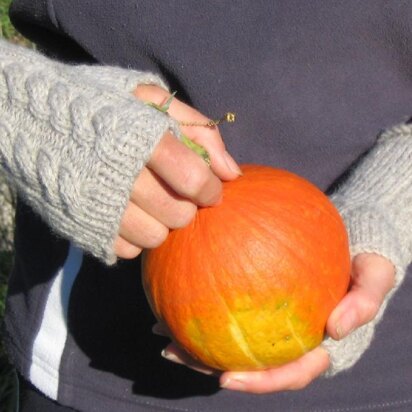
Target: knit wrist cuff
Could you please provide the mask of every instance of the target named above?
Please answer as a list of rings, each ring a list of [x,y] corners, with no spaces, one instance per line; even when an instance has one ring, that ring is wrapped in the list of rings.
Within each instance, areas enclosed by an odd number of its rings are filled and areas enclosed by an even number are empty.
[[[408,243],[404,241],[402,234],[405,228],[401,228],[395,223],[402,217],[398,215],[394,216],[388,211],[375,205],[365,204],[346,208],[339,204],[337,197],[332,199],[340,212],[348,232],[350,247],[350,252],[353,257],[361,253],[375,253],[380,255],[392,262],[396,269],[396,277],[395,282],[396,286],[400,284],[402,280],[400,276],[404,271],[411,259],[410,248]]]
[[[149,85],[156,85],[166,90],[169,90],[168,86],[161,77],[150,72],[142,72],[134,70],[129,70],[118,67],[102,66],[90,66],[83,65],[79,66],[74,66],[72,70],[74,75],[81,76],[85,78],[89,77],[94,84],[101,84],[104,90],[112,89],[123,93],[132,93],[138,85],[148,84]]]
[[[388,303],[404,279],[407,264],[410,259],[407,247],[402,243],[402,239],[390,216],[382,210],[377,209],[376,206],[368,205],[346,208],[339,204],[339,200],[335,196],[334,200],[335,204],[340,210],[348,231],[352,256],[362,253],[376,253],[389,259],[395,265],[395,286],[386,296],[375,318],[350,334],[344,339],[337,341],[331,338],[326,338],[322,345],[329,352],[330,366],[325,376],[330,377],[351,367],[357,362],[368,348],[373,338],[375,328],[381,319]]]
[[[108,264],[114,263],[116,259],[113,248],[114,241],[118,233],[121,219],[128,202],[133,184],[140,171],[148,161],[156,145],[168,130],[179,136],[179,126],[172,118],[135,98],[128,86],[154,81],[163,84],[156,76],[134,72],[129,75],[121,69],[101,68],[72,67],[57,63],[29,50],[0,41],[0,49],[3,57],[0,63],[0,103],[4,113],[0,120],[0,135],[2,143],[0,150],[1,166],[22,199],[38,213],[53,231]],[[119,87],[112,86],[118,74],[121,78]]]
[[[355,168],[344,183],[331,198],[344,220],[348,232],[352,257],[361,253],[376,253],[390,260],[395,267],[395,286],[386,296],[376,317],[338,342],[328,337],[321,345],[329,352],[331,364],[325,376],[332,376],[353,366],[368,348],[373,338],[376,325],[379,323],[390,300],[403,281],[407,266],[412,259],[412,231],[410,227],[410,220],[412,209],[412,125],[399,125],[382,134],[373,148]]]
[[[79,187],[83,201],[80,211],[75,211],[73,218],[81,216],[82,232],[78,232],[75,241],[80,247],[109,264],[113,264],[116,260],[113,245],[118,234],[121,218],[126,208],[135,179],[148,160],[155,147],[167,131],[175,128],[174,121],[167,116],[148,106],[141,105],[132,109],[128,104],[124,107],[112,108],[100,111],[94,118],[94,125],[100,137],[96,142],[95,148],[96,160],[92,177]]]
[[[349,176],[347,180],[331,197],[345,221],[349,234],[352,254],[368,251],[381,254],[391,261],[399,270],[404,269],[412,258],[412,232],[410,224],[410,217],[412,213],[412,125],[406,125],[402,124],[384,132],[378,139],[376,144]]]

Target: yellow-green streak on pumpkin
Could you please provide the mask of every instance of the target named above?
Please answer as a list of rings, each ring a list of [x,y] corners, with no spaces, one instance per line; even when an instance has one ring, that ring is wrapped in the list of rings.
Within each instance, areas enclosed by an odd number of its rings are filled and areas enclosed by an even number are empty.
[[[278,366],[286,363],[302,355],[317,346],[320,342],[319,334],[315,336],[311,334],[307,323],[294,313],[293,304],[285,299],[279,299],[263,307],[254,308],[250,305],[241,307],[242,302],[247,303],[250,297],[246,296],[234,304],[238,307],[231,312],[226,312],[227,323],[218,330],[210,330],[206,322],[199,317],[194,317],[187,322],[186,333],[190,342],[188,349],[193,355],[199,358],[198,353],[202,354],[199,360],[218,369],[247,370],[253,365],[253,369],[264,369],[271,366]],[[229,366],[227,359],[228,347],[230,347],[231,361]],[[226,342],[227,346],[221,343]]]

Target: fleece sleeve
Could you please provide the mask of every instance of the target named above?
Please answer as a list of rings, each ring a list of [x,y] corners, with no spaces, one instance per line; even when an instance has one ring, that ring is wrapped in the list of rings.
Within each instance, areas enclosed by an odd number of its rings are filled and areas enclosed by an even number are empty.
[[[46,221],[55,233],[70,240],[87,252],[110,265],[116,261],[113,249],[114,240],[119,230],[120,220],[128,201],[133,182],[150,157],[154,148],[168,129],[178,133],[176,124],[165,114],[137,100],[130,92],[139,84],[155,84],[165,87],[161,79],[153,74],[107,67],[68,66],[48,59],[36,52],[0,41],[0,164],[4,172],[21,197]]]
[[[330,352],[331,366],[327,374],[333,375],[352,366],[358,361],[373,339],[375,327],[379,323],[392,296],[401,285],[405,275],[407,267],[412,260],[412,125],[401,124],[383,133],[379,138],[375,146],[352,172],[347,180],[332,196],[332,200],[339,210],[345,222],[348,231],[352,256],[365,252],[376,253],[389,259],[396,268],[395,286],[386,297],[376,318],[358,329],[341,341],[335,341],[329,337],[322,345]]]

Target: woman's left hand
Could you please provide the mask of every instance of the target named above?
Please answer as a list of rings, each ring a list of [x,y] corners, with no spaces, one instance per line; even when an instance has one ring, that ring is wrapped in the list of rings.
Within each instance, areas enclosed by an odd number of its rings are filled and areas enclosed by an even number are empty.
[[[382,256],[371,253],[363,253],[354,257],[352,264],[352,279],[349,291],[329,317],[326,327],[326,333],[335,340],[340,340],[347,336],[353,331],[373,319],[377,314],[386,295],[394,285],[395,269],[392,263]],[[319,346],[296,360],[282,366],[261,371],[241,372],[223,372],[219,377],[221,386],[227,389],[259,394],[288,390],[303,389],[328,369],[330,362],[328,352],[323,347]],[[162,352],[165,358],[184,365],[201,372],[211,374],[217,372],[197,363],[176,345],[172,343]]]

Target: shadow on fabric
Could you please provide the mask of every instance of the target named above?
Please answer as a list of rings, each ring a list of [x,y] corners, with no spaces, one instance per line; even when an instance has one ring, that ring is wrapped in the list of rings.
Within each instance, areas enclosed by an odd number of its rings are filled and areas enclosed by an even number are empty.
[[[73,288],[69,313],[69,323],[74,339],[67,342],[66,352],[70,352],[70,346],[76,345],[88,360],[92,369],[108,372],[133,382],[133,391],[137,394],[165,398],[179,398],[189,396],[211,394],[219,390],[217,378],[200,374],[182,366],[174,364],[162,358],[160,353],[170,340],[153,334],[151,330],[155,320],[147,303],[141,283],[141,263],[140,258],[130,261],[122,261],[109,270],[93,259],[86,258]],[[88,361],[79,358],[80,363]]]

